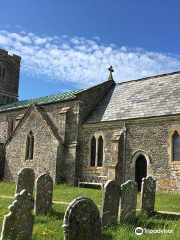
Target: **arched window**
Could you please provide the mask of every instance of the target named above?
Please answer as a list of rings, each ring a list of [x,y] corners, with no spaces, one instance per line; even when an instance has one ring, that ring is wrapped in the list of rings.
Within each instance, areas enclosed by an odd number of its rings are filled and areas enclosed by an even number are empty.
[[[34,151],[34,136],[32,132],[32,130],[28,135],[26,141],[26,150],[25,159],[27,160],[31,160],[33,159]]]
[[[26,152],[25,159],[28,160],[29,159],[29,155],[30,141],[30,137],[28,134],[26,141]]]
[[[93,136],[91,140],[91,159],[90,166],[95,166],[96,154],[96,140],[94,136]]]
[[[101,167],[103,162],[103,139],[101,135],[98,140],[98,161],[97,166]]]
[[[177,131],[175,131],[172,137],[173,154],[173,161],[180,161],[180,137]]]

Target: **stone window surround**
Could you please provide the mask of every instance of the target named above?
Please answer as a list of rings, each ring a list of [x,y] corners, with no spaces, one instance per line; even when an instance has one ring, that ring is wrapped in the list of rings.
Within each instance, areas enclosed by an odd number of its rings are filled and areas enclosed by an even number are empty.
[[[136,161],[140,155],[144,156],[146,160],[147,164],[147,176],[148,178],[150,169],[151,161],[151,160],[149,156],[146,152],[142,150],[139,150],[137,151],[133,154],[131,162],[132,168],[134,171],[134,180],[135,182],[135,177],[136,165]]]
[[[30,162],[34,161],[35,151],[35,147],[36,145],[35,138],[36,140],[34,132],[31,130],[27,133],[25,141],[24,153],[26,163],[27,162],[29,161]],[[26,158],[27,148],[27,137],[31,135],[30,134],[32,131],[33,141],[34,139],[33,150],[33,158],[32,159],[28,158]]]
[[[169,159],[169,164],[172,165],[180,165],[180,161],[173,161],[173,135],[176,130],[177,132],[180,136],[180,125],[175,125],[171,128],[168,140],[169,149],[168,147]]]
[[[105,141],[104,134],[101,132],[97,132],[95,133],[90,135],[89,142],[89,157],[88,166],[89,170],[99,169],[100,171],[103,168],[105,156],[104,150],[105,148]],[[103,138],[103,155],[102,166],[97,166],[98,162],[98,140],[100,136]],[[96,153],[95,162],[95,166],[91,166],[91,141],[93,136],[95,137],[96,141]]]

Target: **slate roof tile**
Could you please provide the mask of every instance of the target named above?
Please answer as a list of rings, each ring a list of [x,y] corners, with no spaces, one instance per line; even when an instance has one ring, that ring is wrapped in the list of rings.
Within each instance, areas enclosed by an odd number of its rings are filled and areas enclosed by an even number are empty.
[[[143,117],[149,117],[169,115],[176,114],[180,114],[180,72],[175,72],[173,73],[165,74],[148,78],[130,81],[117,84],[110,89],[109,91],[95,108],[88,118],[86,119],[85,123],[91,123],[109,121],[129,119],[133,119]]]

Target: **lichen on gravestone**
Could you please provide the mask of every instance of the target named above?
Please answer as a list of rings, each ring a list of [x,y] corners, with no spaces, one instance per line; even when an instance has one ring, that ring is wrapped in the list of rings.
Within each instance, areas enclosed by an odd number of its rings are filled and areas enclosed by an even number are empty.
[[[36,181],[36,186],[35,203],[35,214],[45,214],[49,213],[52,209],[53,191],[53,180],[51,176],[47,174],[41,174]]]
[[[108,226],[117,224],[118,217],[119,203],[120,198],[121,188],[120,184],[115,180],[110,180],[108,181],[107,181],[104,187],[102,202],[101,214],[101,218],[102,226]]]
[[[10,213],[4,216],[3,224],[2,229],[1,236],[1,240],[7,239],[7,238],[11,240],[29,240],[31,239],[34,221],[34,216],[32,213],[32,211],[34,207],[34,201],[32,197],[26,190],[22,190],[20,193],[15,195],[15,200],[12,205],[9,206]]]
[[[34,170],[30,168],[23,168],[18,174],[18,176],[16,188],[16,194],[21,192],[24,188],[28,193],[33,194],[34,187],[35,175]]]
[[[131,180],[128,180],[128,181],[121,185],[121,194],[120,198],[119,215],[119,222],[121,223],[129,221],[133,221],[133,220],[136,216],[137,195],[137,183]]]
[[[64,235],[64,239],[67,240],[101,240],[101,223],[100,214],[98,209],[96,205],[91,199],[83,197],[82,197],[75,199],[68,207],[65,214],[63,223]]]
[[[149,214],[154,212],[155,200],[156,183],[156,179],[155,181],[150,175],[149,177],[145,178],[142,179],[142,183],[141,196],[140,209],[145,212]]]

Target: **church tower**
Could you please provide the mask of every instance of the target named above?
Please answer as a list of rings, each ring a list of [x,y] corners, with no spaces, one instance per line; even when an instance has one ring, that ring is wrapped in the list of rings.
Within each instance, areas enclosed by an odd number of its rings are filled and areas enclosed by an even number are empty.
[[[13,54],[13,56],[10,55],[9,56],[7,51],[0,49],[0,105],[2,105],[14,102],[18,100],[19,79],[20,70],[20,66],[21,58],[18,56]]]

